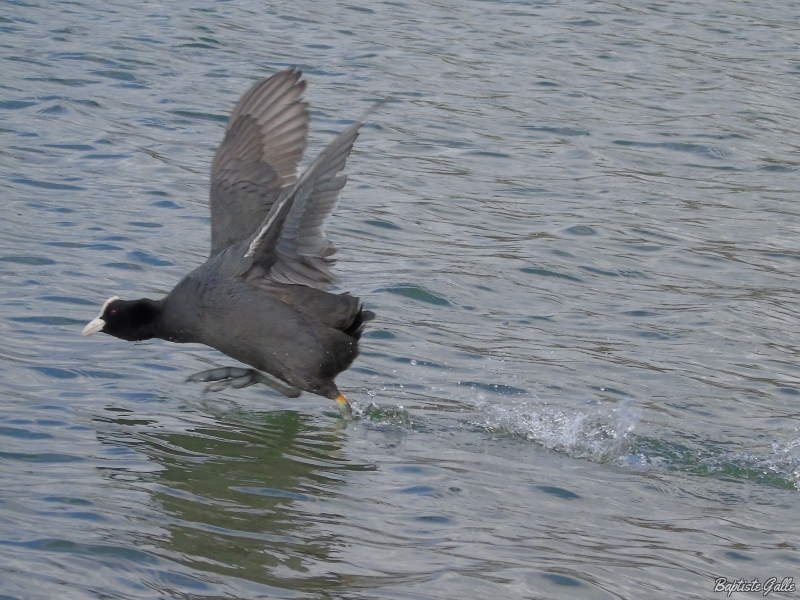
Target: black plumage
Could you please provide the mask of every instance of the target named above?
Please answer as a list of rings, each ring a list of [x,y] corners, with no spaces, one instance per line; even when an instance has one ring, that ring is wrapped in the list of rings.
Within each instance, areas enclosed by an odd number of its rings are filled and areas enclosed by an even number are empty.
[[[232,112],[225,135],[212,164],[210,200],[211,222],[211,250],[209,260],[189,274],[163,299],[127,301],[112,297],[103,305],[100,315],[85,327],[84,336],[100,331],[128,341],[159,338],[175,342],[204,343],[258,370],[221,368],[191,376],[190,380],[215,382],[214,389],[229,385],[240,387],[261,382],[294,397],[300,389],[336,400],[345,416],[350,414],[349,405],[334,383],[335,377],[350,366],[358,354],[358,344],[364,324],[375,316],[362,308],[360,300],[348,294],[331,294],[325,290],[338,280],[330,270],[336,249],[323,232],[325,223],[334,210],[347,178],[341,173],[364,120],[359,120],[334,139],[299,178],[296,171],[306,145],[309,117],[306,103],[301,100],[305,85],[298,70],[288,70],[258,83],[245,93]]]

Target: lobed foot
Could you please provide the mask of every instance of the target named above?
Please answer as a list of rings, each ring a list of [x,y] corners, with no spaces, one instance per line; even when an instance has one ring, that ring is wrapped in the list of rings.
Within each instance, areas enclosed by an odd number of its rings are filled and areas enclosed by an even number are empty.
[[[264,384],[287,397],[294,398],[301,396],[301,391],[293,387],[254,369],[248,369],[236,367],[221,367],[194,374],[187,378],[186,382],[214,382],[206,387],[206,392],[218,392],[229,387],[239,389],[260,383]]]
[[[353,421],[354,419],[351,406],[345,396],[340,394],[334,399],[344,419],[348,421]]]

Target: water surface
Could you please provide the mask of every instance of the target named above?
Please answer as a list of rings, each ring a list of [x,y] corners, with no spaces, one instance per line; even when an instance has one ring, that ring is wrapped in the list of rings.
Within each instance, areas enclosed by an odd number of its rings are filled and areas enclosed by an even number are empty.
[[[264,4],[202,1],[194,3],[6,2],[0,16],[0,329],[0,598],[714,598],[714,580],[797,576],[800,467],[797,268],[800,264],[798,189],[798,6],[784,3],[404,2]],[[80,338],[80,330],[109,295],[160,297],[208,255],[208,169],[231,107],[253,81],[294,65],[306,71],[312,124],[309,158],[378,98],[394,97],[363,130],[348,164],[350,179],[328,231],[338,247],[342,285],[379,314],[364,337],[362,357],[338,380],[360,417],[345,427],[331,402],[310,395],[292,401],[260,388],[212,395],[182,381],[189,374],[230,360],[208,348],[155,341],[131,345],[107,336]]]

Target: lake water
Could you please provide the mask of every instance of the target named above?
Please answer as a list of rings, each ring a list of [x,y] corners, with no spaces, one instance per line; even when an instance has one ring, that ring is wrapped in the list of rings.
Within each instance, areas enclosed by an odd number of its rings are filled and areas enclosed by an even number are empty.
[[[800,176],[800,4],[776,2],[445,2],[279,3],[198,1],[193,3],[5,1],[0,8],[0,432],[0,598],[404,598],[717,598],[714,579],[799,578],[800,356]],[[206,347],[79,336],[106,297],[159,297],[208,256],[208,171],[230,109],[254,80],[295,65],[306,72],[312,124],[307,160],[379,98],[393,96],[364,129],[347,167],[350,179],[328,232],[340,249],[337,273],[378,317],[363,338],[361,358],[337,382],[356,407],[357,422],[344,425],[332,401],[309,395],[291,401],[261,387],[210,395],[183,380],[191,373],[231,361]]]

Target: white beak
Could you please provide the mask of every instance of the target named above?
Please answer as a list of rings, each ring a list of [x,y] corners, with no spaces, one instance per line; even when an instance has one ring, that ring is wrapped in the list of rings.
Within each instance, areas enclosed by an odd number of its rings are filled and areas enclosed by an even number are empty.
[[[82,332],[82,336],[88,336],[98,332],[102,331],[106,323],[102,318],[96,317],[85,326]]]
[[[102,331],[106,323],[102,318],[103,315],[107,307],[113,302],[120,299],[116,296],[113,296],[105,301],[98,316],[87,324],[82,331],[82,336],[88,336]]]

